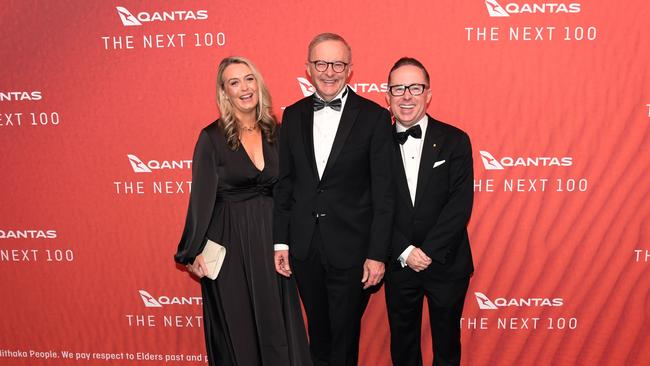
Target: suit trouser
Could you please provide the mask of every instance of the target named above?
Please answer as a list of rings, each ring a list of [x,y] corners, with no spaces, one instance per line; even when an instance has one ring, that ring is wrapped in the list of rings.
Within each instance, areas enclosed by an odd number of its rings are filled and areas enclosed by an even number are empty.
[[[361,281],[363,273],[363,266],[361,265],[346,269],[335,268],[330,265],[324,253],[320,229],[317,225],[314,231],[308,257],[304,260],[299,260],[291,257],[291,267],[296,279],[300,295],[304,305],[307,317],[311,356],[315,366],[325,365],[336,366],[357,366],[361,317],[369,298],[369,293],[363,290]]]
[[[385,291],[391,336],[391,358],[395,366],[419,366],[423,364],[420,345],[422,314],[424,296],[428,300],[430,324],[432,337],[434,358],[433,366],[445,366],[460,365],[461,352],[460,331],[460,323],[465,297],[469,283],[469,278],[447,281],[438,281],[421,276],[409,268],[391,270],[386,274],[385,285]]]

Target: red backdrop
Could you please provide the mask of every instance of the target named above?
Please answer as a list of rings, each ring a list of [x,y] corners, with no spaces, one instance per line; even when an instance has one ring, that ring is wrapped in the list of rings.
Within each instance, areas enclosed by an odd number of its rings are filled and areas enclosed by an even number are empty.
[[[215,91],[216,65],[226,55],[243,55],[256,62],[273,94],[275,112],[303,97],[306,46],[312,36],[328,30],[342,34],[352,46],[354,67],[351,85],[364,96],[384,105],[385,82],[390,65],[402,55],[421,59],[432,76],[433,99],[428,113],[469,132],[474,148],[476,198],[469,231],[477,269],[471,281],[462,322],[463,365],[648,365],[650,300],[650,234],[648,229],[650,86],[650,48],[648,28],[650,6],[646,0],[551,2],[540,0],[508,0],[325,2],[133,1],[3,1],[0,80],[0,365],[105,365],[104,357],[115,358],[110,364],[205,364],[199,284],[172,263],[187,207],[191,153],[199,130],[216,118]],[[390,365],[387,319],[382,291],[373,297],[364,317],[360,365]],[[431,363],[429,327],[423,326],[425,363]],[[129,161],[144,163],[150,172],[137,172]]]

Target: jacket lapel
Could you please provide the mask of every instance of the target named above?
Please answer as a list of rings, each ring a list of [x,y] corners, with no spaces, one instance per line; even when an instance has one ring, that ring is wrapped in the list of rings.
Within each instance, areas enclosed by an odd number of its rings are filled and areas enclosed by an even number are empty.
[[[316,182],[320,181],[316,167],[315,155],[314,151],[313,130],[313,118],[314,116],[311,97],[306,99],[301,108],[301,128],[305,153],[313,176]]]
[[[348,89],[348,95],[339,124],[328,160],[322,176],[323,180],[325,178],[328,172],[335,163],[343,148],[346,140],[352,129],[358,115],[360,107],[359,106],[359,97],[350,89]],[[313,143],[312,145],[312,157],[313,155]]]
[[[418,175],[418,179],[416,191],[415,206],[417,207],[433,171],[433,165],[439,155],[443,137],[437,125],[435,120],[428,116],[428,123],[426,132],[423,143]]]

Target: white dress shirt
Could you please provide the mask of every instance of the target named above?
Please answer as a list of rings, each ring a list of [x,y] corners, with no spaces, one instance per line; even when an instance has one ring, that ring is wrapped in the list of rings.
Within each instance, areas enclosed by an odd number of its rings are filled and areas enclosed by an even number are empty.
[[[419,125],[422,131],[422,136],[418,139],[409,136],[404,144],[400,146],[400,150],[412,204],[415,205],[415,200],[421,155],[423,146],[423,141],[425,136],[428,123],[428,118],[426,115],[411,127]],[[403,268],[407,265],[406,260],[415,247],[413,245],[409,245],[401,254],[398,259]],[[396,132],[405,132],[408,128],[401,125],[399,121],[396,121]]]
[[[322,178],[333,144],[348,95],[346,86],[333,100],[340,97],[342,104],[341,110],[337,111],[327,106],[318,111],[314,111],[313,124],[313,132],[314,154],[319,178]],[[288,250],[289,246],[284,243],[274,244],[274,250]],[[317,93],[314,94],[322,99]]]
[[[345,91],[347,86],[333,99],[341,98],[342,106],[341,110],[337,111],[329,107],[326,107],[318,111],[314,111],[313,124],[313,132],[314,152],[319,178],[322,178],[332,147],[340,121],[348,94],[342,95]],[[316,93],[319,98],[321,97]]]

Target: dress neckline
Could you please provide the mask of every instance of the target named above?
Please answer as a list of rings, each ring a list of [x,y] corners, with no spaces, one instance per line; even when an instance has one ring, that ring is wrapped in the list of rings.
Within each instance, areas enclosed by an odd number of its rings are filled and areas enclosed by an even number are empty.
[[[245,155],[245,158],[249,163],[256,171],[260,173],[264,172],[265,169],[266,171],[267,164],[266,159],[265,144],[265,140],[262,135],[261,137],[260,135],[262,146],[262,156],[264,164],[263,168],[259,169],[252,160],[251,157],[246,149],[244,145],[240,139],[240,146],[244,155]]]

